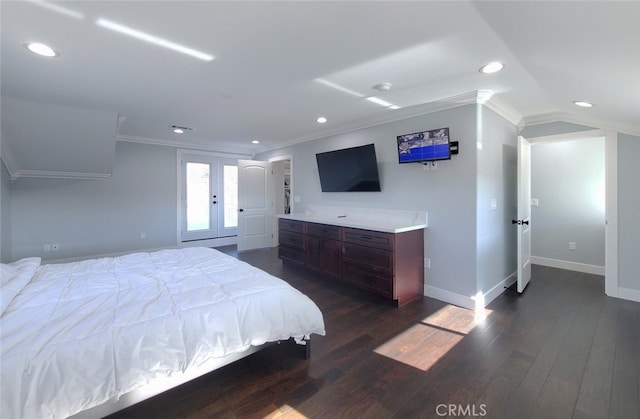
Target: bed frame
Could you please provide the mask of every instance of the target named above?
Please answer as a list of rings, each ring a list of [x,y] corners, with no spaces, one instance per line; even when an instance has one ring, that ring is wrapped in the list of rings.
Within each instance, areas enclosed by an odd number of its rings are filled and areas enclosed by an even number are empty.
[[[299,348],[299,352],[305,359],[309,359],[311,348],[311,342],[308,338],[298,343],[292,338],[286,341],[268,342],[259,346],[252,346],[247,350],[243,352],[228,355],[222,358],[213,358],[197,369],[188,371],[183,374],[160,379],[153,383],[124,394],[116,400],[110,400],[102,404],[80,412],[69,417],[69,419],[91,419],[102,418],[167,391],[244,358],[270,346],[283,343],[294,344]]]

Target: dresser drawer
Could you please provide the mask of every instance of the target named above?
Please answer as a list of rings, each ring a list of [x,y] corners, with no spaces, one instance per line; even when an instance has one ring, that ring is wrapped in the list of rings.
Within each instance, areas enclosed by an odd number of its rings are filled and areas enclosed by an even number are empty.
[[[279,244],[293,247],[301,249],[304,249],[304,235],[299,233],[295,233],[293,232],[281,230],[279,233]]]
[[[304,222],[293,220],[283,219],[279,219],[279,229],[293,232],[302,233],[304,232]]]
[[[360,266],[359,270],[377,272],[384,275],[393,275],[393,264],[394,256],[393,252],[384,249],[365,246],[358,244],[343,242],[343,259],[354,265]]]
[[[343,271],[342,276],[343,280],[359,287],[376,293],[388,298],[394,298],[393,293],[393,278],[390,276],[386,277],[377,275],[373,273],[360,270],[360,266],[345,262],[343,265]]]
[[[301,264],[303,264],[305,260],[304,249],[281,245],[278,248],[278,254],[279,258],[284,259]]]
[[[341,232],[341,227],[329,225],[313,223],[308,223],[307,226],[306,234],[312,236],[329,239],[336,240],[340,240]]]
[[[394,234],[374,231],[350,228],[343,228],[343,242],[348,243],[353,243],[382,249],[393,250],[394,246]]]

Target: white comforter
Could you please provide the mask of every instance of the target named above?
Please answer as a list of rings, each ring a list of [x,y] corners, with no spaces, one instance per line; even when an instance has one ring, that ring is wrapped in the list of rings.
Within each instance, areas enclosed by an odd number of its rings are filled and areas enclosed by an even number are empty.
[[[204,363],[210,357],[220,357],[271,341],[325,333],[322,314],[310,299],[283,281],[234,258],[208,248],[192,248],[143,253],[71,263],[36,266],[35,275],[12,299],[0,317],[1,371],[1,418],[26,418],[65,417],[104,402],[148,383],[155,378],[177,374]],[[39,264],[38,258],[30,258],[31,262]]]

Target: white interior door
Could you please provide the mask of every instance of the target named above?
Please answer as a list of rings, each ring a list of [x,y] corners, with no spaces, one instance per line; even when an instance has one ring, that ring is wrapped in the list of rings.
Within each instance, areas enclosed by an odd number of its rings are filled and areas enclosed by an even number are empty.
[[[531,206],[531,144],[523,137],[519,136],[517,148],[518,152],[518,169],[517,180],[518,186],[517,196],[518,204],[517,215],[518,219],[512,222],[517,225],[518,232],[517,248],[517,292],[522,293],[529,282],[531,278],[531,228],[530,224]]]
[[[271,177],[273,176],[272,163],[262,161],[238,160],[238,251],[242,251],[272,246],[273,239],[272,224],[271,220],[274,215],[273,200],[271,191],[272,185]]]

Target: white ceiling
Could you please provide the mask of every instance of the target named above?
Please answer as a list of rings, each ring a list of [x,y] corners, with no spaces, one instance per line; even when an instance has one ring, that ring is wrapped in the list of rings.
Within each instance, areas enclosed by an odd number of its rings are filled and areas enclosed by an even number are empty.
[[[525,123],[564,119],[640,134],[640,2],[524,1],[323,2],[109,1],[77,1],[53,3],[77,14],[73,17],[35,1],[1,1],[1,90],[3,96],[119,115],[127,118],[118,128],[118,138],[138,141],[197,144],[210,149],[249,154],[417,113],[425,105],[488,88]],[[96,26],[99,17],[214,55],[213,61],[204,61]],[[23,44],[34,40],[48,44],[61,56],[46,59],[28,52]],[[493,75],[480,74],[478,68],[492,60],[505,62],[505,70]],[[395,111],[372,103],[364,98],[373,95],[403,108]],[[3,136],[10,142],[17,124],[3,120]],[[181,136],[169,130],[173,123],[194,128]],[[595,103],[592,109],[580,109],[571,103],[578,99]],[[388,92],[378,92],[371,87],[384,81],[393,85]],[[317,80],[327,81],[350,91],[339,90]],[[318,116],[329,118],[326,124],[315,123]]]

